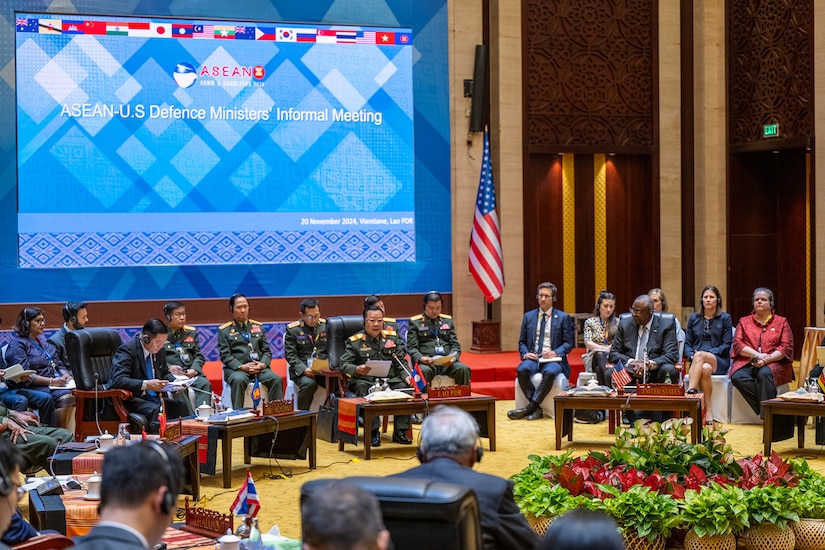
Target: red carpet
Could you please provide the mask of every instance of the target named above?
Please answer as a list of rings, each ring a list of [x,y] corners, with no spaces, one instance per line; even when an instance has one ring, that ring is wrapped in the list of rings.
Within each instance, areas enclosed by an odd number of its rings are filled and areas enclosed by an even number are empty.
[[[516,369],[520,361],[519,352],[515,351],[487,354],[482,354],[470,352],[462,352],[460,359],[472,369],[472,391],[478,393],[495,397],[504,400],[514,400]],[[584,371],[583,363],[581,357],[585,350],[581,348],[574,348],[568,356],[568,360],[571,370],[570,384],[575,384],[579,373]]]

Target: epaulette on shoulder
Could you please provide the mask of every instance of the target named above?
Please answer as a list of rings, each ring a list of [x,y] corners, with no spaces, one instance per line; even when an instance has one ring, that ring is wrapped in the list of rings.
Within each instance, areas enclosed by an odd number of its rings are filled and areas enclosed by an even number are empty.
[[[264,324],[262,322],[250,319],[249,322],[251,324],[260,325]]]
[[[410,321],[417,321],[423,319],[423,314],[419,314],[410,318]]]
[[[296,328],[294,327],[300,326],[301,322],[300,320],[297,320],[287,325],[287,328],[291,329],[292,328]]]
[[[190,331],[194,331],[196,330],[194,326],[184,325],[184,330]]]
[[[392,328],[388,329],[384,329],[381,331],[383,335],[387,336],[391,336],[393,337],[397,336],[397,332],[393,329]]]
[[[384,317],[384,321],[387,322],[391,323],[395,323],[397,322],[396,318],[386,317]]]
[[[349,340],[352,341],[362,340],[365,338],[365,334],[362,332],[360,332],[350,337]]]
[[[444,314],[440,314],[441,317],[447,319],[452,319],[452,316],[450,315]]]
[[[234,323],[231,321],[225,323],[219,327],[219,330],[222,330],[232,325]]]

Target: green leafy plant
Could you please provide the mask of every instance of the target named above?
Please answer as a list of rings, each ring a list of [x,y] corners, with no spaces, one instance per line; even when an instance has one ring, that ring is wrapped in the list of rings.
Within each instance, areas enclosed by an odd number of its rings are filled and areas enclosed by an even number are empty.
[[[792,465],[797,473],[799,480],[796,490],[794,491],[795,507],[798,514],[801,518],[816,519],[825,519],[825,476],[816,471],[812,470],[804,459],[800,459],[796,461],[792,461]]]
[[[647,538],[651,543],[660,536],[668,537],[674,527],[678,526],[679,520],[678,507],[676,501],[669,495],[659,494],[642,485],[635,485],[624,491],[618,488],[607,485],[602,485],[601,490],[611,496],[601,501],[595,500],[591,503],[591,508],[603,510],[617,522],[623,533],[634,532],[641,538]]]
[[[517,504],[523,514],[538,517],[552,517],[563,513],[580,505],[584,497],[575,497],[565,488],[557,484],[551,484],[546,477],[548,472],[571,460],[572,450],[558,456],[547,456],[529,455],[530,463],[518,473],[510,477],[514,484],[514,497]]]
[[[747,509],[750,526],[755,527],[762,523],[770,523],[784,529],[789,523],[799,521],[799,517],[796,511],[797,509],[796,497],[799,489],[782,486],[764,486],[751,488],[744,492],[744,503]]]
[[[748,525],[749,517],[744,498],[744,491],[736,486],[725,486],[714,483],[710,486],[705,487],[700,491],[690,489],[685,492],[685,498],[680,504],[680,521],[687,528],[692,528],[700,537],[707,536],[732,534],[736,535],[742,532]]]

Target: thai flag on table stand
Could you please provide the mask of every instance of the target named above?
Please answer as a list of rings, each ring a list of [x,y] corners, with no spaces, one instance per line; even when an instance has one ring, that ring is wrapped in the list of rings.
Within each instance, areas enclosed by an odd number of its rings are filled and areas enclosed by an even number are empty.
[[[231,506],[230,511],[237,515],[248,515],[252,517],[256,516],[260,508],[260,503],[254,481],[249,469],[247,478],[242,485],[237,496]]]
[[[622,388],[631,382],[631,378],[627,370],[623,364],[621,360],[620,360],[615,364],[613,372],[611,377],[614,388]]]
[[[472,229],[469,256],[469,270],[488,302],[492,302],[501,296],[504,286],[503,259],[501,244],[501,234],[497,208],[496,193],[493,183],[489,139],[488,134],[485,130],[483,158]]]

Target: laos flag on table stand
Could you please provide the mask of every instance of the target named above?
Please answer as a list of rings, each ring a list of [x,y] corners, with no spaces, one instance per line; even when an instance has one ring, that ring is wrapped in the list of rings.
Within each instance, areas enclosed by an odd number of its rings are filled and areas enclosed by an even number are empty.
[[[418,364],[415,364],[413,368],[413,374],[412,379],[419,392],[424,392],[427,386],[426,384],[426,380]]]
[[[256,516],[260,508],[260,503],[257,492],[251,472],[247,470],[248,476],[242,485],[236,498],[232,504],[230,510],[236,515],[248,515],[252,517]]]

